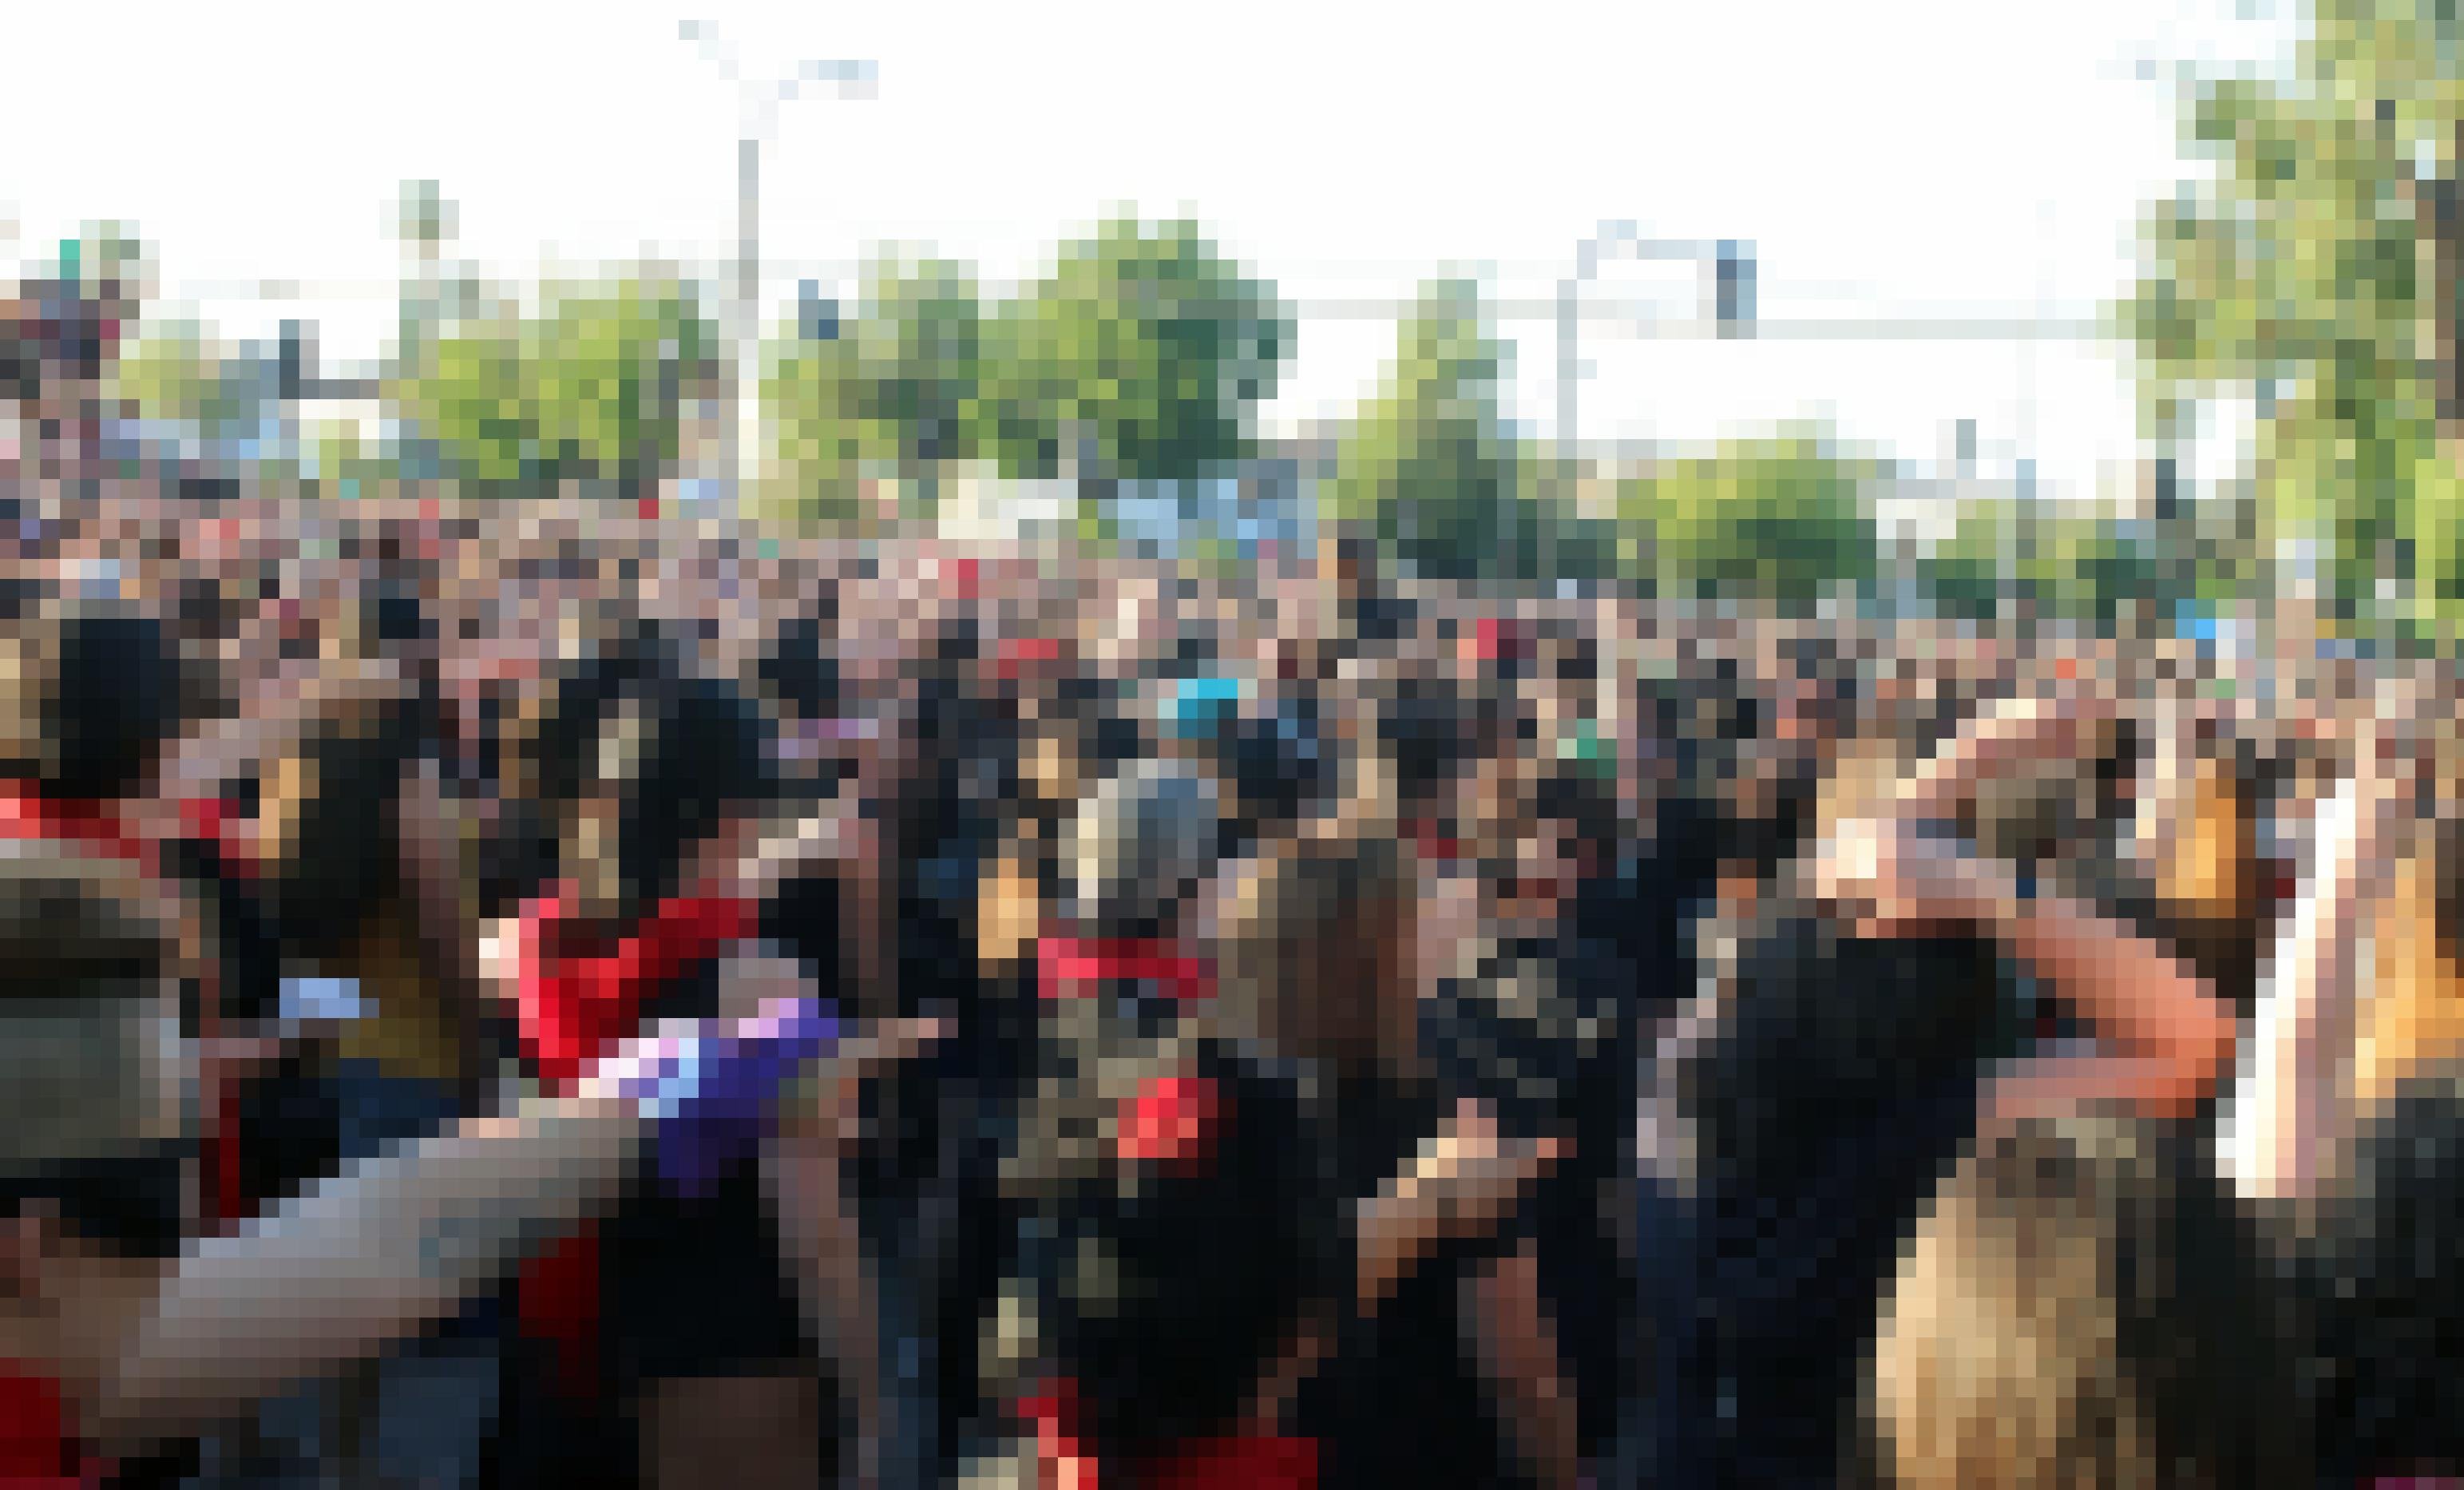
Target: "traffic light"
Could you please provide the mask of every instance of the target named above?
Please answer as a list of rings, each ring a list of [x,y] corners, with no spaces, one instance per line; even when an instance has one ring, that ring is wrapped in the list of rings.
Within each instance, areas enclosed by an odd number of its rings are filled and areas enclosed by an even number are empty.
[[[798,326],[800,339],[809,341],[834,341],[840,334],[839,308],[835,299],[821,295],[818,281],[806,280],[800,285]]]
[[[1750,338],[1755,318],[1755,288],[1756,261],[1752,243],[1722,239],[1717,246],[1715,264],[1715,315],[1718,337],[1724,340]]]

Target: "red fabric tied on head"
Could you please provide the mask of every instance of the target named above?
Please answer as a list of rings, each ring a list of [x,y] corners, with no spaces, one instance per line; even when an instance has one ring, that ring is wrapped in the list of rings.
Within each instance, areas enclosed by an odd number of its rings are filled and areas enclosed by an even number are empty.
[[[1063,659],[1061,639],[1049,637],[1025,637],[1003,640],[995,655],[997,675],[1003,679],[1014,679],[1028,668],[1055,666]]]
[[[1092,938],[1048,935],[1038,940],[1039,986],[1044,998],[1063,998],[1091,996],[1103,982],[1125,980],[1148,981],[1158,984],[1169,997],[1185,1000],[1211,998],[1215,993],[1214,974],[1204,959],[1178,954],[1170,942],[1161,939]]]
[[[1224,1114],[1224,1103],[1215,1082],[1203,1076],[1172,1075],[1151,1078],[1117,1108],[1115,1148],[1120,1158],[1133,1163],[1154,1163],[1168,1169],[1185,1169],[1203,1164],[1212,1152]]]
[[[1508,618],[1476,619],[1464,645],[1471,661],[1486,666],[1524,661],[1529,648],[1527,635],[1521,624]]]
[[[974,559],[958,559],[951,561],[949,567],[949,586],[955,598],[961,601],[971,601],[977,598],[979,580],[979,561]]]
[[[145,843],[132,835],[108,804],[50,797],[33,783],[21,779],[0,783],[0,838],[21,842],[49,842],[74,844],[124,861],[151,871],[153,858]]]

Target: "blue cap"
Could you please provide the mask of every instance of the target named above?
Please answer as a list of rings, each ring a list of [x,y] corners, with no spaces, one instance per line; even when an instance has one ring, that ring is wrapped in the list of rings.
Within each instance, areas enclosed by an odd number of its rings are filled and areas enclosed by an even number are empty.
[[[1173,735],[1185,741],[1206,737],[1237,710],[1245,690],[1240,680],[1216,675],[1179,680],[1174,686],[1164,712]]]

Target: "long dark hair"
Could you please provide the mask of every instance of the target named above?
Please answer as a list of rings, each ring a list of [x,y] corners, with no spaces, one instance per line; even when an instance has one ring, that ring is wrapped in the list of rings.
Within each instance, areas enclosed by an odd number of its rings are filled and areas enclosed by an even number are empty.
[[[628,920],[680,890],[690,852],[734,816],[758,810],[775,800],[779,784],[765,717],[739,690],[723,681],[690,677],[665,680],[644,690],[634,704],[642,739],[614,786],[619,795],[613,859],[621,889],[621,917]]]
[[[128,610],[77,608],[61,620],[42,712],[46,744],[39,778],[51,793],[70,799],[111,799],[133,792],[189,712],[189,688],[186,669],[167,629],[154,617]]]
[[[497,825],[483,853],[480,897],[484,916],[500,917],[539,891],[556,875],[560,857],[559,825],[588,782],[590,753],[605,721],[621,702],[679,670],[677,650],[648,624],[637,622],[614,628],[592,652],[554,668],[532,711],[501,712],[491,747],[503,791]]]
[[[296,953],[326,956],[350,942],[380,904],[402,890],[399,810],[402,778],[425,745],[419,708],[411,698],[393,696],[326,721],[300,747],[301,796],[275,807],[292,824],[269,891],[281,946]]]
[[[2453,1261],[2464,1230],[2464,1074],[2450,1068],[2411,1078],[2366,1122],[2352,1150],[2350,1176],[2332,1203],[2321,1208],[2320,1231],[2301,1256],[2302,1300],[2313,1362],[2322,1468],[2343,1479],[2394,1472],[2453,1473],[2464,1468],[2464,1376],[2454,1369],[2456,1331],[2464,1327],[2464,1274]]]
[[[757,676],[761,686],[785,714],[803,718],[824,718],[837,713],[841,705],[841,683],[838,661],[828,648],[833,607],[825,607],[822,613],[793,618],[784,624],[772,646],[758,665]]]

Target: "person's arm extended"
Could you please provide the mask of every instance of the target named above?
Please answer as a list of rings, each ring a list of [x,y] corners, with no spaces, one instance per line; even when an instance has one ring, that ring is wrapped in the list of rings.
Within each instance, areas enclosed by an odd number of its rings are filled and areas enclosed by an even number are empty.
[[[357,1167],[230,1236],[204,1238],[186,1251],[100,1377],[88,1415],[96,1439],[116,1448],[137,1447],[195,1427],[306,1378],[353,1360],[451,1312],[470,1293],[499,1276],[526,1244],[603,1205],[637,1155],[646,1128],[633,1104],[612,1097],[530,1100],[510,1116],[468,1121],[447,1134]]]
[[[2398,795],[2379,790],[2370,771],[2348,777],[2335,796],[2321,804],[2309,858],[2300,875],[2305,893],[2280,930],[2255,1019],[2252,1047],[2238,1074],[2222,1163],[2240,1194],[2250,1199],[2299,1200],[2311,1195],[2343,1131],[2338,1067],[2352,1053],[2357,1001],[2358,952],[2366,909],[2387,887],[2376,882],[2387,857],[2379,850],[2400,813]]]
[[[1957,735],[1913,770],[1901,783],[1897,796],[1902,816],[1908,818],[1953,818],[1973,800],[1984,782],[2018,767],[2051,758],[2074,758],[2085,753],[2096,732],[2115,716],[2111,701],[2082,690],[2067,690],[2049,695],[2026,693],[2000,702],[1969,720]]]
[[[657,1119],[672,1123],[697,1079],[736,1068],[720,1045],[698,1063],[677,1060],[678,1038],[664,1030],[632,1042],[583,1079],[572,1096],[526,1098],[502,1116],[466,1120],[448,1132],[352,1169],[233,1234],[196,1242],[169,1272],[128,1329],[108,1341],[71,1341],[103,1352],[87,1415],[100,1442],[123,1449],[173,1435],[369,1353],[453,1311],[470,1295],[499,1278],[529,1246],[604,1207],[640,1158]],[[843,1080],[913,1045],[930,1033],[903,1025],[839,1044],[831,1063]],[[768,1016],[734,1026],[737,1034],[787,1041],[782,1020]],[[663,1151],[693,1133],[657,1130]],[[736,1107],[723,1101],[710,1110],[724,1120]]]

